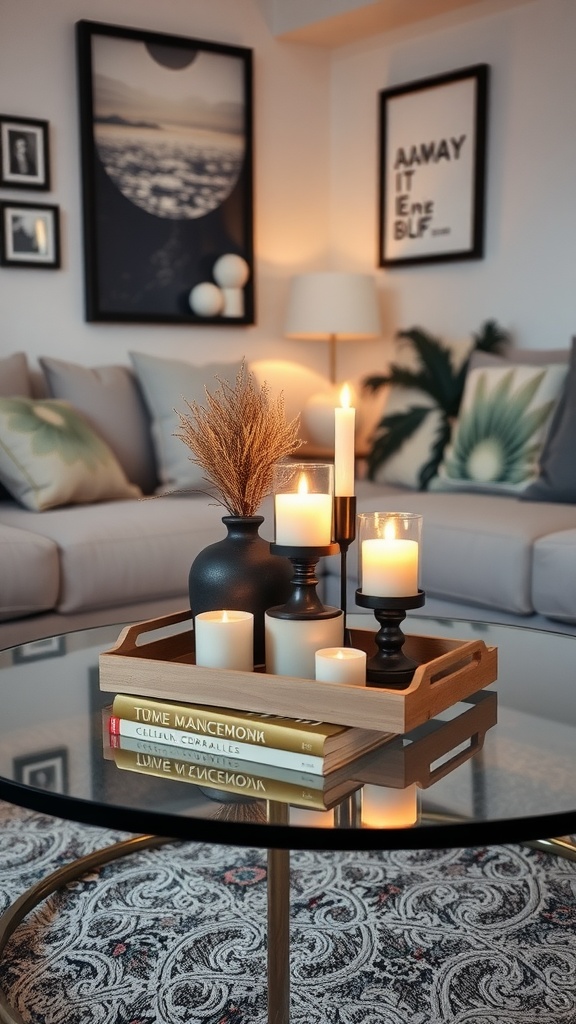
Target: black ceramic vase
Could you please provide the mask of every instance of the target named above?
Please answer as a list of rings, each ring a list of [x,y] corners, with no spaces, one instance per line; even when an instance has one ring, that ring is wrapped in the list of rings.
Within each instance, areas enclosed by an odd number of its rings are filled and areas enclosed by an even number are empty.
[[[286,602],[291,591],[292,566],[287,558],[271,554],[270,544],[259,535],[259,528],[264,520],[262,516],[243,517],[224,516],[222,520],[227,529],[227,536],[203,549],[193,561],[189,575],[189,593],[192,615],[207,611],[226,609],[252,612],[254,616],[254,665],[262,665],[265,661],[264,615],[268,608]]]

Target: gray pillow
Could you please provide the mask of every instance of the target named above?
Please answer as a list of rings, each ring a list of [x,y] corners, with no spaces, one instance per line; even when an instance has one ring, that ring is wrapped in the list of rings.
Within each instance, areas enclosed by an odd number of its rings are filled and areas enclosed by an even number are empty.
[[[152,435],[160,484],[157,493],[205,488],[206,482],[201,469],[190,461],[190,451],[183,441],[173,435],[181,428],[176,409],[184,414],[187,410],[186,401],[204,404],[206,387],[212,393],[218,386],[218,378],[234,384],[243,362],[215,363],[198,366],[189,362],[158,357],[131,351],[130,356],[152,420]]]
[[[153,493],[158,483],[156,474],[149,418],[135,377],[130,367],[119,365],[90,368],[57,359],[42,357],[39,361],[46,379],[49,395],[54,398],[66,400],[81,413],[93,429],[107,444],[116,456],[129,480],[136,485],[145,493]]]
[[[576,504],[576,338],[572,344],[571,361],[563,392],[554,414],[540,458],[540,470],[538,478],[526,489],[522,496],[526,500]]]
[[[503,366],[511,363],[530,366],[548,365],[560,363],[568,364],[570,359],[570,349],[564,349],[533,350],[527,349],[507,349],[504,355],[475,350],[471,355],[468,372],[478,367],[495,366]]]
[[[32,389],[26,356],[23,352],[19,352],[4,358],[0,359],[0,397],[32,397]]]

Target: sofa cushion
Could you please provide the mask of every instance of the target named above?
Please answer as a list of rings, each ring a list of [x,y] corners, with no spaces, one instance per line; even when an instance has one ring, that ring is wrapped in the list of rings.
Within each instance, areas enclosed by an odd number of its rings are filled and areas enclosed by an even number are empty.
[[[573,344],[569,370],[561,398],[556,408],[541,455],[538,478],[528,487],[523,496],[531,500],[576,503],[576,340]]]
[[[75,508],[62,508],[46,511],[40,516],[17,507],[3,507],[2,520],[7,524],[32,529],[57,545],[60,551],[61,581],[58,612],[68,613],[187,594],[189,569],[192,561],[203,547],[227,535],[222,522],[223,509],[218,509],[204,496],[161,496],[135,501],[107,502]]]
[[[566,377],[567,368],[564,363],[537,366],[515,365],[477,367],[468,373],[457,423],[437,474],[430,484],[430,490],[469,490],[511,494],[521,493],[538,475],[539,459],[548,429]]]
[[[421,410],[422,420],[411,435],[405,438],[398,451],[390,456],[376,468],[373,479],[379,482],[418,489],[422,488],[421,474],[424,468],[432,459],[443,421],[442,413],[432,395],[422,389],[392,385],[388,387],[382,416],[403,418],[411,410]],[[392,361],[394,366],[412,373],[422,373],[424,367],[418,351],[407,339],[404,334],[396,344]],[[449,341],[438,341],[439,350],[444,352],[454,371],[458,371],[470,355],[474,342],[472,338]],[[376,428],[373,440],[381,432]]]
[[[535,610],[546,617],[576,624],[576,528],[549,534],[539,539],[534,545],[533,586],[533,602]]]
[[[175,433],[180,430],[180,422],[176,410],[187,412],[186,402],[203,404],[205,400],[205,389],[212,391],[218,387],[218,377],[233,384],[242,365],[241,361],[208,364],[197,366],[189,362],[153,356],[138,352],[131,352],[130,356],[146,402],[152,422],[152,436],[159,482],[158,492],[185,490],[207,487],[201,468],[193,463],[190,458],[191,453],[185,444]]]
[[[90,368],[53,358],[41,357],[39,361],[45,377],[50,397],[67,400],[82,414],[93,429],[108,445],[114,453],[129,480],[141,488],[144,493],[152,493],[157,485],[149,417],[136,379],[130,367],[119,365]]]
[[[128,482],[121,467],[111,450],[91,429],[85,420],[66,401],[15,397],[0,399],[0,479],[13,496],[27,508],[37,511],[64,504],[134,497],[141,493],[137,487]]]
[[[58,599],[60,580],[58,549],[53,541],[36,533],[0,523],[0,621],[8,620],[47,611],[55,607]],[[6,507],[12,509],[16,507],[1,505],[0,517],[4,518],[3,512]]]
[[[576,527],[576,508],[567,505],[521,502],[509,496],[417,492],[383,487],[362,480],[357,487],[357,512],[386,511],[418,512],[423,515],[422,537],[421,586],[433,596],[480,605],[523,615],[532,613],[532,548],[535,541],[552,532]],[[351,546],[348,558],[348,577],[357,581],[357,542]],[[339,555],[326,560],[326,570],[336,576],[340,570]]]
[[[32,396],[31,382],[25,353],[19,352],[4,358],[0,359],[0,396],[4,397],[19,396]]]

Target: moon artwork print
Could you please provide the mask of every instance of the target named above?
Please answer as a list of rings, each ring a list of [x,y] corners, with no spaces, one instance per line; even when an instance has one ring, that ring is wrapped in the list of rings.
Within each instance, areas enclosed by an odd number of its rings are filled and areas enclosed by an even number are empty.
[[[233,322],[252,322],[251,271],[252,260],[251,177],[250,50],[82,22],[78,25],[84,166],[88,319],[161,320],[225,320],[224,301],[217,313],[203,316],[189,304],[190,291],[205,282],[216,286],[213,267],[224,255],[240,258],[248,269],[245,293]]]

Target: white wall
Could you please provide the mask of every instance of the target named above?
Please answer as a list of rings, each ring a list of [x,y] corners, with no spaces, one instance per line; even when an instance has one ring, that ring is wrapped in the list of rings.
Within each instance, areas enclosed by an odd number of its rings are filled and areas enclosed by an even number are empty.
[[[282,330],[288,279],[294,271],[331,265],[375,272],[381,290],[385,340],[339,346],[339,376],[354,376],[383,364],[393,332],[418,323],[449,338],[471,334],[488,316],[497,318],[523,347],[564,347],[576,329],[576,209],[574,182],[576,163],[576,62],[572,59],[576,32],[575,0],[539,0],[478,18],[442,16],[423,25],[372,38],[332,51],[275,40],[263,16],[262,0],[172,0],[161,4],[140,0],[0,0],[0,110],[10,114],[49,119],[51,126],[53,189],[49,194],[0,190],[0,198],[34,199],[61,204],[64,269],[57,271],[0,268],[0,355],[24,348],[32,357],[46,353],[88,364],[125,360],[130,348],[199,360],[217,359],[240,355],[290,358],[316,369],[326,369],[326,346],[283,339]],[[83,319],[80,179],[73,23],[84,18],[249,46],[255,51],[255,213],[257,324],[247,328],[88,324]],[[382,88],[478,62],[491,65],[486,248],[485,260],[386,270],[376,269],[378,203],[377,199],[378,93]]]
[[[389,87],[480,62],[491,65],[485,259],[378,271],[388,330],[419,325],[448,338],[468,335],[491,316],[513,331],[517,345],[524,347],[567,347],[576,331],[576,192],[574,181],[576,162],[576,63],[573,56],[576,39],[576,3],[572,0],[539,0],[503,13],[449,24],[450,18],[427,23],[427,34],[415,29],[363,41],[336,51],[333,57],[331,157],[332,181],[332,247],[337,259],[365,260],[368,251],[376,261],[377,239],[378,91]]]
[[[61,271],[0,267],[0,355],[23,349],[33,358],[44,353],[86,364],[126,361],[129,349],[183,356],[197,362],[246,354],[251,358],[280,355],[323,369],[324,347],[312,345],[306,361],[307,346],[282,338],[287,277],[304,262],[325,261],[328,237],[329,195],[329,54],[275,41],[254,0],[173,0],[163,3],[140,0],[0,0],[0,111],[50,121],[52,192],[26,192],[0,188],[0,198],[60,204],[64,262]],[[204,328],[198,326],[89,324],[84,321],[77,94],[74,37],[74,23],[81,18],[251,47],[254,51],[255,136],[255,224],[257,324],[253,327]]]

